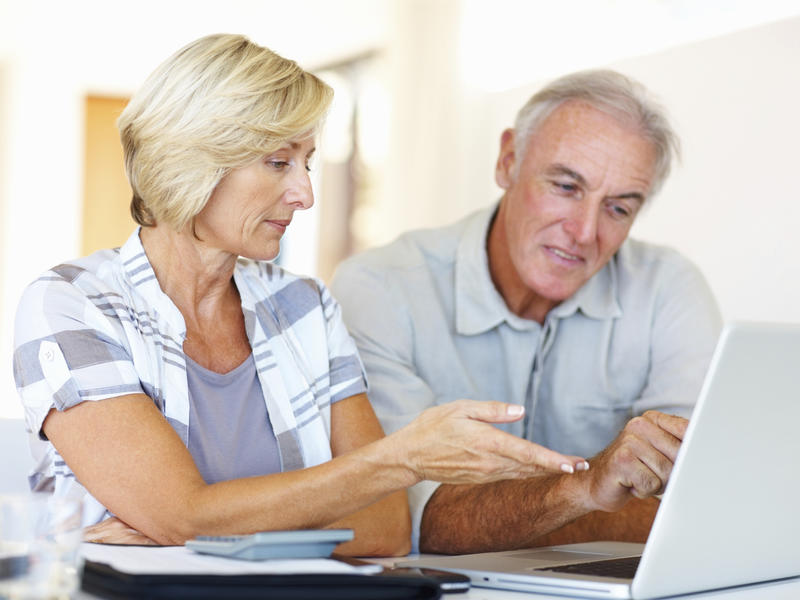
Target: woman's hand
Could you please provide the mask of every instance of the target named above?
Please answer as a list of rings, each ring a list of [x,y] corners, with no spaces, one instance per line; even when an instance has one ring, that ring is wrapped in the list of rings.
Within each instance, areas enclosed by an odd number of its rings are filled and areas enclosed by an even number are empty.
[[[489,424],[512,422],[522,418],[524,410],[523,406],[491,401],[459,400],[427,409],[408,425],[387,438],[397,443],[396,452],[406,455],[408,465],[420,480],[430,480],[453,484],[474,483],[486,483],[499,480],[525,478],[551,472],[571,472],[589,469],[588,462],[580,457],[566,456],[497,429]]]
[[[84,541],[89,542],[109,544],[132,545],[158,545],[156,542],[132,528],[122,521],[115,517],[111,517],[106,520],[84,529]]]

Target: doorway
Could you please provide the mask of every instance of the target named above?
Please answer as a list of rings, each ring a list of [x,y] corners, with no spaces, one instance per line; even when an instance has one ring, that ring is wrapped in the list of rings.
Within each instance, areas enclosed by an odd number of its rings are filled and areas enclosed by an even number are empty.
[[[88,96],[86,100],[86,121],[84,189],[81,246],[81,255],[87,255],[100,249],[119,247],[127,240],[135,226],[129,210],[131,191],[125,174],[122,149],[115,121],[128,103],[128,98]]]

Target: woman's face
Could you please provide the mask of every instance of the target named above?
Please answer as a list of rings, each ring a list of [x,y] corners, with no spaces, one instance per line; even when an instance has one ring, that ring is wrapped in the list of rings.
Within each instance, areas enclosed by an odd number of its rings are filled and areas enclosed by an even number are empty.
[[[208,245],[236,255],[258,260],[270,260],[276,257],[280,248],[280,239],[291,222],[294,211],[307,209],[313,205],[313,195],[309,174],[309,161],[315,150],[315,142],[313,136],[289,142],[277,150],[246,166],[232,170],[218,184],[204,208],[195,218],[195,231],[198,238]]]

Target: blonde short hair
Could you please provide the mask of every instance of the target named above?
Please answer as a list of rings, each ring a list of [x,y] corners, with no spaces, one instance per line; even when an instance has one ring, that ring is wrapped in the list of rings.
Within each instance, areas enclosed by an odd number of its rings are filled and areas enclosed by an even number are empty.
[[[117,121],[123,147],[126,172],[133,191],[131,214],[138,224],[148,226],[163,223],[180,230],[202,210],[220,180],[232,169],[245,166],[296,138],[315,135],[334,94],[329,86],[291,61],[239,35],[219,34],[201,38],[180,49],[157,68],[130,101]]]

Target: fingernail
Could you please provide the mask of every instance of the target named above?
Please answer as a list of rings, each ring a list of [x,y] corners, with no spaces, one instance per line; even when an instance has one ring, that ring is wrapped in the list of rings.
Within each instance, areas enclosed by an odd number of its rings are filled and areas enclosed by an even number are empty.
[[[566,473],[570,473],[570,474],[574,473],[574,469],[572,465],[566,463],[561,465],[561,470]]]
[[[524,407],[521,405],[512,404],[507,406],[507,415],[512,416],[521,416],[524,412]]]
[[[580,471],[584,471],[589,470],[590,464],[586,461],[582,461],[576,465],[576,470]]]

